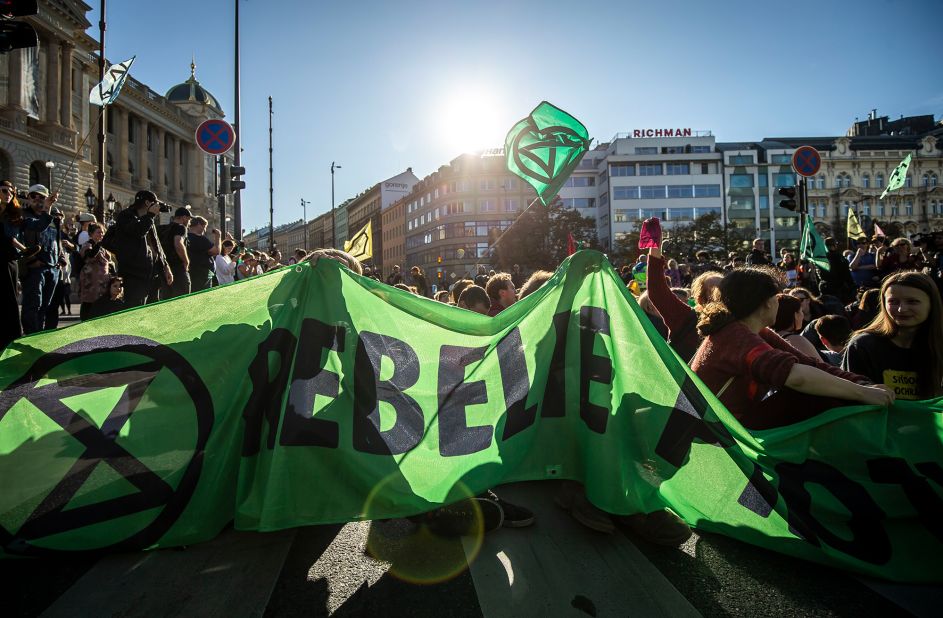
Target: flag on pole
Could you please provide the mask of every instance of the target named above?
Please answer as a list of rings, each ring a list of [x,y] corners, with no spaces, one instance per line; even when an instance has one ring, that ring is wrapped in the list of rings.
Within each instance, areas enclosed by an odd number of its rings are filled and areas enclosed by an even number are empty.
[[[566,112],[545,101],[532,110],[531,114],[514,125],[507,135],[505,143],[505,157],[508,170],[533,186],[543,204],[547,205],[558,192],[572,171],[579,163],[590,144],[588,132],[584,125]]]
[[[887,186],[880,197],[882,199],[891,191],[897,190],[904,186],[906,180],[907,174],[912,158],[912,154],[908,154],[906,158],[896,167],[889,177]]]
[[[96,86],[91,91],[88,96],[89,103],[103,107],[114,103],[126,79],[136,56],[134,56],[129,60],[111,65],[105,73],[105,78]]]
[[[857,238],[863,235],[864,233],[861,227],[856,214],[853,209],[849,208],[848,213],[848,217],[846,225],[846,232],[848,239]]]
[[[831,269],[827,257],[827,250],[823,240],[815,228],[813,222],[811,215],[806,215],[806,221],[800,246],[800,258],[808,260],[820,268],[827,271]]]
[[[886,235],[876,222],[874,222],[874,236],[877,236],[886,237]]]
[[[369,220],[366,225],[354,234],[352,238],[344,243],[344,251],[349,253],[361,262],[372,258],[372,220]]]
[[[576,251],[576,243],[572,233],[568,232],[567,243],[567,256],[573,255]]]

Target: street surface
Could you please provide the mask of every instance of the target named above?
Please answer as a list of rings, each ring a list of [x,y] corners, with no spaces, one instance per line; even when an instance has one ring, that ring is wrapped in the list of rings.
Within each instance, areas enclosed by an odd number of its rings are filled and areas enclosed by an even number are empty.
[[[680,549],[656,547],[622,529],[609,536],[586,530],[553,504],[553,482],[503,486],[499,495],[535,510],[537,523],[526,529],[502,529],[485,536],[476,557],[476,539],[441,539],[403,519],[318,526],[261,534],[228,530],[212,541],[186,548],[82,559],[7,560],[0,562],[0,576],[7,591],[6,615],[13,616],[386,616],[434,617],[681,616],[936,616],[943,600],[943,587],[890,585],[877,582],[866,583],[844,572],[789,558],[713,534],[696,535]],[[886,598],[871,586],[884,589]]]

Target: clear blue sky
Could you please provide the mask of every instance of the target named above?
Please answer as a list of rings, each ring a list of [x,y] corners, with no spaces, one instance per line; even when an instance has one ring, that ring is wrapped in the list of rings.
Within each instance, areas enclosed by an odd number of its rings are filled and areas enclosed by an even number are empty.
[[[939,36],[943,5],[939,0],[872,0],[775,2],[680,0],[669,2],[610,1],[601,3],[547,0],[408,1],[241,0],[243,163],[248,170],[243,198],[243,225],[248,230],[268,223],[268,95],[274,97],[275,224],[301,218],[300,198],[309,199],[308,218],[330,209],[330,166],[333,159],[343,166],[335,175],[337,203],[410,166],[421,179],[468,148],[501,144],[507,130],[543,98],[581,118],[593,137],[606,142],[617,132],[646,127],[687,127],[712,130],[719,141],[757,140],[765,136],[839,135],[872,108],[890,116],[943,113],[943,44]],[[233,0],[164,0],[160,2],[109,1],[107,55],[114,62],[138,55],[132,74],[160,93],[188,77],[191,54],[196,56],[198,80],[219,99],[230,120],[233,108]],[[90,33],[97,38],[97,1],[85,0],[95,6]]]

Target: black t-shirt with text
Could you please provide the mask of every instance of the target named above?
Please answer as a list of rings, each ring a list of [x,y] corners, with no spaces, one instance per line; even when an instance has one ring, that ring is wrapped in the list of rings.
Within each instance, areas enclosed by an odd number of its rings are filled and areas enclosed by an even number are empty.
[[[927,363],[916,350],[902,348],[894,344],[890,338],[872,333],[863,333],[854,337],[847,345],[842,361],[842,369],[867,377],[876,384],[883,384],[893,389],[897,398],[904,400],[916,400],[925,398],[921,393],[920,371],[928,367]]]

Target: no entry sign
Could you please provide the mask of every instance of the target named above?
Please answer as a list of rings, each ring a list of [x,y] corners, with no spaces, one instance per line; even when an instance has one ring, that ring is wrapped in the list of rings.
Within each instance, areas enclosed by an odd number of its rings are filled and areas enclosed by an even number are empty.
[[[821,158],[818,152],[814,147],[805,145],[798,148],[794,153],[792,159],[792,166],[796,173],[805,177],[814,177],[818,172],[821,165]]]
[[[220,155],[229,151],[234,144],[235,138],[235,133],[233,127],[225,121],[220,119],[210,119],[200,124],[197,129],[195,135],[197,144],[205,153],[213,155]]]

